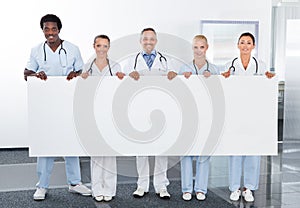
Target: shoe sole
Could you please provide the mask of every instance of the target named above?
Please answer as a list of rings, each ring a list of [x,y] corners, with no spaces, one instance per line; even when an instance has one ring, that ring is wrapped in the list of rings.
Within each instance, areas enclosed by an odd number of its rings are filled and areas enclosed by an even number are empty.
[[[34,197],[33,199],[36,201],[41,201],[45,200],[46,196],[44,197]]]
[[[36,201],[41,201],[45,200],[45,199],[47,195],[47,192],[44,197],[34,197],[32,198]]]
[[[157,196],[161,199],[165,200],[169,200],[170,198],[170,196],[168,196],[160,197],[159,193],[156,193]]]
[[[202,198],[204,199],[200,198],[202,199],[195,198],[199,201],[203,201],[207,198]]]
[[[93,199],[97,202],[101,202],[105,199],[102,198],[100,201],[100,199],[96,199],[96,197],[93,197]]]
[[[85,194],[77,193],[83,196],[91,196],[93,194]]]
[[[45,200],[45,198],[34,198],[35,201],[41,201]]]
[[[253,200],[246,200],[245,198],[243,199],[247,202],[254,202],[254,198]]]
[[[187,199],[181,198],[185,201],[189,201],[193,198]]]
[[[230,198],[231,201],[239,201],[240,197],[237,199],[232,199]]]
[[[114,199],[106,200],[104,198],[104,202],[109,202],[113,200]]]
[[[95,201],[98,202],[103,202],[103,200],[98,200],[94,198]]]
[[[143,195],[133,194],[133,197],[136,198],[143,198],[147,193],[148,195],[148,192],[144,192],[144,194]]]

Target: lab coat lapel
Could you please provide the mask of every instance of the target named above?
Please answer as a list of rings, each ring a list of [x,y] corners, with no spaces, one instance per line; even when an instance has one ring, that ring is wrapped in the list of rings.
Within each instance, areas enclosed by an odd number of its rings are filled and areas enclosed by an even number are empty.
[[[141,52],[138,57],[137,64],[137,68],[136,66],[137,71],[140,71],[148,69],[147,63],[146,62],[143,57],[143,55]]]
[[[161,64],[159,60],[160,54],[159,56],[158,52],[155,58],[151,68],[156,69],[160,69],[161,68]]]

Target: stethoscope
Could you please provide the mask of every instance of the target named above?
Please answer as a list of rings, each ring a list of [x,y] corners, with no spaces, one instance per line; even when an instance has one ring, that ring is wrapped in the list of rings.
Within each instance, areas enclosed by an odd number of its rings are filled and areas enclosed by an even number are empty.
[[[159,60],[162,66],[167,70],[168,68],[167,60],[165,56],[164,56],[159,52],[157,50],[157,54],[158,53],[160,57],[159,56]],[[135,70],[136,70],[137,60],[139,56],[141,53],[138,53],[135,58],[134,69]],[[162,62],[163,59],[165,63],[165,68]]]
[[[230,67],[229,68],[229,72],[232,68],[234,73],[235,71],[234,62],[239,58],[237,57],[235,58],[234,58],[232,62]],[[254,60],[256,64],[256,70],[255,74],[259,73],[258,72],[258,63],[255,57],[252,57]]]
[[[91,63],[88,71],[92,76],[92,65],[95,63],[96,59],[95,57],[94,59]],[[109,60],[107,57],[106,60],[108,65],[109,71],[111,76],[113,76],[111,68],[109,61]]]
[[[193,64],[196,74],[197,76],[198,74],[198,70],[195,64],[195,60],[193,60]],[[209,64],[207,60],[205,60],[207,65],[206,69],[204,71],[210,72],[209,68]]]
[[[58,53],[59,55],[59,57],[60,63],[62,67],[66,67],[67,65],[67,53],[65,49],[63,47],[63,40],[61,40],[61,44],[60,44],[61,46]],[[46,51],[45,47],[47,42],[46,40],[43,45],[44,59],[44,63],[45,63],[47,62]],[[65,63],[62,63],[61,56],[61,51],[63,51],[65,55]]]

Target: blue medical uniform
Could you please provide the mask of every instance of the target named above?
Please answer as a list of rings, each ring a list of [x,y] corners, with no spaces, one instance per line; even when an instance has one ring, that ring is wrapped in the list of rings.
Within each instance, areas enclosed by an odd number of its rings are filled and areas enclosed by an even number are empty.
[[[182,191],[183,193],[187,192],[192,193],[194,189],[195,193],[200,192],[206,194],[207,192],[208,181],[210,162],[210,157],[208,156],[185,156],[181,157],[181,183]],[[201,75],[203,74],[205,70],[209,70],[212,75],[217,75],[219,71],[217,66],[208,62],[208,66],[207,63],[201,68],[200,69],[195,65],[191,62],[189,63],[184,65],[180,67],[179,74],[183,74],[185,72],[191,72],[195,75],[196,74]],[[196,160],[196,168],[195,183],[193,188],[193,163],[194,157]],[[197,73],[196,72],[197,69]]]
[[[63,46],[64,50],[59,50],[61,49],[61,45],[57,48],[55,52],[46,44],[42,43],[31,49],[30,57],[25,68],[36,72],[44,71],[47,76],[66,76],[72,71],[77,71],[82,70],[83,65],[83,61],[78,47],[67,41],[63,41]],[[49,181],[53,167],[55,157],[37,157],[37,173],[39,181],[36,186],[40,188],[49,188]],[[79,157],[65,157],[65,164],[67,180],[68,184],[75,185],[81,183],[81,175],[80,170]],[[44,47],[45,49],[45,54],[44,55]],[[46,54],[46,61],[45,59],[45,55]],[[41,140],[42,143],[42,137]]]
[[[243,182],[243,186],[248,189],[253,190],[258,190],[260,171],[260,164],[261,156],[229,156],[229,188],[231,192],[238,190],[241,186],[241,178],[243,173],[244,177]],[[257,64],[253,57],[250,58],[250,62],[245,70],[241,60],[239,56],[234,62],[235,71],[233,73],[233,68],[231,68],[231,74],[236,75],[243,76],[264,75],[267,70],[266,68],[266,64],[260,60],[257,60]],[[225,71],[228,71],[232,64],[232,60],[225,65]],[[257,73],[255,72],[257,67]]]

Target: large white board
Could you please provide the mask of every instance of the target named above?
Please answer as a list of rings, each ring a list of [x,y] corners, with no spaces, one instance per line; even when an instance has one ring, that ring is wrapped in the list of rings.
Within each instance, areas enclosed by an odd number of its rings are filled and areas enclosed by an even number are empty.
[[[212,76],[207,79],[201,76],[193,76],[188,79],[178,75],[172,82],[164,76],[156,76],[154,77],[142,77],[137,81],[127,77],[120,81],[115,77],[90,77],[86,80],[80,78],[70,81],[66,81],[65,77],[50,77],[46,82],[32,77],[28,82],[28,107],[30,152],[31,156],[100,155],[121,155],[125,156],[140,155],[271,155],[277,154],[277,79],[268,79],[263,76],[246,77],[240,76],[233,76],[227,79],[221,76]]]

